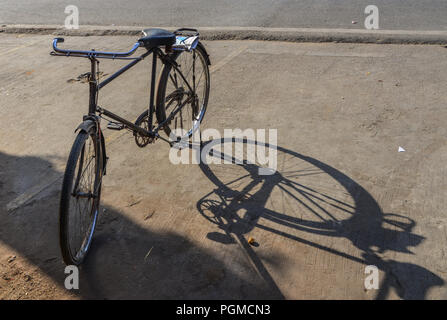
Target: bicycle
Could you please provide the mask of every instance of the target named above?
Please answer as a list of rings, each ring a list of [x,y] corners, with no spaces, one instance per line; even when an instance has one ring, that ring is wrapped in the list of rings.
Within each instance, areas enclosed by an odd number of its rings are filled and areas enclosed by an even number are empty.
[[[91,244],[99,213],[102,179],[106,174],[107,156],[104,136],[100,124],[101,119],[109,120],[107,128],[114,130],[126,129],[132,132],[139,147],[143,147],[160,139],[172,145],[188,139],[195,133],[203,119],[207,107],[210,87],[210,78],[209,71],[210,59],[203,44],[199,40],[199,33],[196,29],[182,28],[172,32],[156,28],[143,30],[143,35],[128,52],[114,52],[69,50],[58,48],[56,44],[64,42],[64,38],[54,38],[53,43],[53,51],[49,54],[58,56],[90,58],[91,69],[88,74],[89,90],[89,101],[88,114],[83,116],[83,121],[75,130],[78,134],[70,151],[63,179],[59,211],[59,234],[61,251],[64,262],[68,265],[79,265],[85,259]],[[153,54],[149,106],[134,122],[125,119],[98,105],[98,91],[151,54]],[[116,59],[132,61],[99,83],[99,59]],[[159,76],[156,97],[155,92],[156,71],[158,58],[164,64]],[[146,52],[135,58],[129,57],[140,48],[145,48]],[[160,137],[159,130],[164,130],[169,138]],[[157,123],[154,122],[154,112],[156,117]],[[200,69],[200,74],[196,73]]]

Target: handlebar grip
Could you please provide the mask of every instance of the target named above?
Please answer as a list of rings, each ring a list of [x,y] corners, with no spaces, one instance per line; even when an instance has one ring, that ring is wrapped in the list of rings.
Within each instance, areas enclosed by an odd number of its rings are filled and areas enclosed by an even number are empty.
[[[62,43],[64,42],[64,38],[54,38],[54,41],[55,39],[57,44],[59,42]]]

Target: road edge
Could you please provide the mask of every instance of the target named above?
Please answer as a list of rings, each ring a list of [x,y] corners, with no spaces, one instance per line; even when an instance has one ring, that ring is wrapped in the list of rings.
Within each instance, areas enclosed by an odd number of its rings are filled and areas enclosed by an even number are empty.
[[[331,42],[354,43],[409,44],[434,44],[443,45],[447,44],[447,31],[419,31],[397,30],[377,30],[355,29],[325,29],[303,28],[273,28],[251,27],[199,27],[202,39],[207,40],[252,40],[275,41],[300,42]],[[0,33],[37,34],[41,34],[61,36],[89,36],[140,35],[143,27],[133,26],[83,26],[78,29],[69,30],[57,25],[6,25],[4,24],[0,26]],[[162,27],[169,30],[174,30],[178,27]]]

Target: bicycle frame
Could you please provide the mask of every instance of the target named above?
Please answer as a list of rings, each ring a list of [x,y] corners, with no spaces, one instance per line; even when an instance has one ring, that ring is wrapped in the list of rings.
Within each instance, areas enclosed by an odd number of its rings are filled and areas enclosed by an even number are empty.
[[[195,94],[195,88],[193,89],[178,67],[177,63],[168,54],[164,54],[158,46],[150,49],[138,57],[134,58],[129,58],[141,45],[137,42],[129,52],[104,52],[92,50],[91,51],[65,50],[57,48],[57,43],[65,41],[61,38],[55,38],[53,41],[53,51],[50,55],[59,56],[67,56],[88,58],[91,63],[91,70],[89,76],[89,98],[88,117],[96,117],[96,113],[102,114],[114,120],[135,132],[148,137],[159,138],[171,144],[172,142],[160,136],[157,132],[169,121],[189,102],[189,98],[187,99],[173,111],[167,119],[161,123],[154,129],[152,128],[153,122],[153,114],[155,110],[154,100],[157,62],[159,57],[163,64],[169,63],[177,71],[192,93]],[[153,55],[152,66],[150,94],[149,111],[149,130],[142,128],[112,112],[98,106],[98,91],[151,54]],[[101,58],[109,59],[128,60],[134,60],[126,65],[98,84],[97,71],[97,66]]]
[[[100,124],[101,119],[109,121],[108,128],[119,130],[126,129],[132,131],[137,145],[143,147],[159,138],[167,142],[172,146],[181,141],[181,136],[175,142],[170,134],[170,139],[162,138],[157,132],[162,129],[169,134],[171,121],[187,104],[191,103],[193,126],[191,130],[198,128],[206,109],[209,93],[209,69],[205,65],[199,79],[205,74],[204,102],[201,109],[200,117],[196,117],[199,99],[196,92],[195,81],[196,47],[200,45],[201,62],[210,65],[208,54],[198,39],[199,33],[194,29],[182,28],[173,32],[176,39],[169,33],[165,40],[156,41],[158,30],[151,35],[146,34],[127,52],[114,52],[66,50],[57,47],[57,42],[64,42],[62,38],[53,39],[53,51],[50,55],[81,57],[90,59],[90,70],[88,74],[89,92],[88,114],[83,116],[83,121],[75,130],[78,134],[69,155],[62,185],[59,214],[60,244],[64,263],[79,265],[85,257],[90,246],[99,213],[102,180],[105,175],[108,161],[104,136]],[[133,123],[98,105],[99,92],[103,87],[152,54],[152,66],[149,107]],[[101,58],[131,60],[107,78],[99,79],[99,62]],[[183,70],[188,78],[192,74],[192,88],[181,69],[184,65],[176,62],[177,58],[184,51],[191,52],[193,60],[191,68],[187,67]],[[164,66],[160,79],[159,96],[155,99],[155,84],[158,58]],[[145,47],[144,53],[137,57],[129,57],[141,46]],[[79,223],[70,222],[73,214],[82,218]],[[158,126],[154,125],[153,115],[156,111]],[[163,46],[152,46],[157,43],[174,44]],[[174,87],[167,90],[168,83],[172,82]],[[187,37],[194,37],[187,41]]]

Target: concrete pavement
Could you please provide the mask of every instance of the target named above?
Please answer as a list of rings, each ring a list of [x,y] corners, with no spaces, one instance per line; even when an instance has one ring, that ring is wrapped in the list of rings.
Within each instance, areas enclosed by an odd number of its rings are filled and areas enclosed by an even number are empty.
[[[250,41],[205,41],[212,60],[211,95],[203,128],[214,128],[221,132],[226,128],[273,128],[278,130],[278,172],[274,175],[261,178],[251,166],[225,165],[174,165],[169,160],[169,147],[161,141],[140,150],[129,133],[105,131],[110,161],[103,191],[103,210],[91,252],[81,270],[80,291],[68,293],[63,287],[64,274],[58,247],[57,214],[60,180],[76,128],[87,108],[87,84],[70,80],[89,70],[84,59],[49,57],[51,36],[2,34],[0,42],[0,106],[2,114],[0,130],[0,209],[2,220],[0,227],[0,298],[48,298],[255,299],[259,298],[316,299],[446,299],[447,263],[445,259],[447,222],[444,212],[445,205],[447,145],[445,90],[447,61],[445,48],[438,46],[291,43]],[[100,97],[100,104],[134,120],[148,104],[149,60],[106,87]],[[110,37],[67,37],[64,47],[126,50],[135,40],[134,36]],[[379,290],[366,290],[364,285],[366,265],[377,265],[380,281]],[[101,61],[100,69],[109,75],[122,64],[116,61]],[[246,245],[248,237],[253,237],[259,246]],[[225,144],[216,138],[212,143]],[[407,151],[398,152],[399,145]]]

